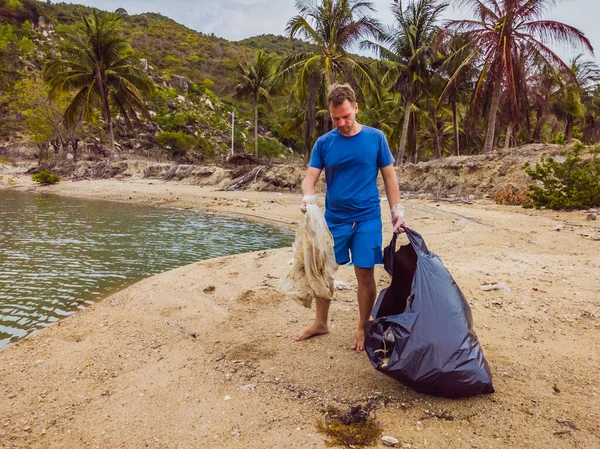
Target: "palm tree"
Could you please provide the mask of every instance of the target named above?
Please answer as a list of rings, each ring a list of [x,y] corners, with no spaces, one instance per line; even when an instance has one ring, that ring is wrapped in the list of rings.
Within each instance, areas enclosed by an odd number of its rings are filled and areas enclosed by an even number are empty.
[[[253,62],[245,65],[239,63],[237,67],[240,80],[235,86],[235,93],[238,98],[245,97],[251,97],[253,105],[254,121],[255,155],[258,159],[258,105],[262,99],[267,100],[270,98],[269,91],[272,85],[274,62],[274,56],[267,54],[264,51],[260,50],[256,52]]]
[[[447,80],[447,85],[442,93],[438,107],[443,102],[449,103],[452,111],[453,133],[453,154],[457,156],[461,154],[460,147],[459,105],[465,101],[472,89],[474,81],[477,77],[477,71],[474,63],[468,63],[464,65],[465,61],[473,51],[472,42],[459,35],[448,35],[442,47],[444,59],[441,69]]]
[[[592,61],[584,59],[584,55],[580,54],[573,58],[570,62],[571,69],[577,80],[580,92],[580,100],[584,110],[584,125],[583,129],[584,139],[588,139],[595,126],[596,117],[598,116],[600,103],[597,93],[597,88],[600,81],[600,69],[596,63]]]
[[[335,83],[341,77],[347,80],[354,80],[359,89],[376,91],[375,76],[369,65],[348,53],[349,49],[363,38],[380,35],[380,23],[368,15],[375,11],[370,1],[350,0],[323,0],[318,4],[313,0],[297,0],[296,7],[299,13],[288,22],[286,31],[290,38],[301,36],[316,47],[314,51],[292,54],[283,61],[279,69],[279,76],[295,80],[295,87],[299,97],[304,99],[306,106],[304,131],[305,143],[305,155],[308,160],[316,134],[315,116],[319,92],[327,92],[323,88]]]
[[[531,107],[536,114],[536,120],[532,138],[534,142],[540,142],[542,129],[547,116],[550,112],[550,102],[551,94],[559,82],[558,77],[553,68],[546,65],[537,66],[527,80],[528,92],[528,96],[530,100]],[[563,89],[562,85],[558,88]]]
[[[394,25],[384,30],[380,36],[379,43],[366,41],[362,42],[361,47],[373,50],[384,60],[383,65],[389,69],[382,80],[395,91],[401,93],[405,98],[404,117],[401,136],[396,163],[402,163],[404,156],[409,130],[411,112],[421,89],[429,76],[430,66],[437,54],[437,44],[436,39],[439,29],[436,23],[440,15],[449,4],[440,3],[436,0],[423,0],[411,1],[404,10],[402,0],[398,0],[391,7],[395,21]]]
[[[578,44],[593,53],[593,49],[589,41],[580,30],[560,22],[541,19],[547,8],[556,2],[554,0],[456,0],[458,5],[469,7],[473,12],[476,18],[449,21],[447,27],[462,34],[473,42],[475,50],[471,56],[479,57],[482,67],[473,93],[473,105],[480,103],[484,92],[491,93],[491,99],[484,152],[492,152],[497,113],[503,86],[507,97],[506,103],[512,118],[508,123],[507,139],[510,137],[515,118],[519,115],[521,102],[526,98],[525,87],[527,82],[524,68],[529,58],[535,58],[555,67],[575,80],[569,67],[544,43],[548,41],[560,41],[574,45]]]
[[[136,109],[148,117],[148,112],[142,100],[142,95],[151,93],[155,87],[153,83],[142,70],[134,67],[129,52],[131,48],[128,42],[120,36],[118,28],[120,16],[112,14],[99,15],[96,10],[88,17],[83,17],[84,28],[82,33],[66,35],[66,42],[62,50],[62,58],[46,64],[43,75],[45,82],[49,85],[51,97],[67,92],[74,92],[73,99],[67,107],[64,114],[67,126],[72,127],[82,115],[86,120],[90,120],[94,110],[100,108],[104,119],[109,146],[114,152],[114,139],[112,109],[118,110],[129,126],[132,118],[137,120]]]

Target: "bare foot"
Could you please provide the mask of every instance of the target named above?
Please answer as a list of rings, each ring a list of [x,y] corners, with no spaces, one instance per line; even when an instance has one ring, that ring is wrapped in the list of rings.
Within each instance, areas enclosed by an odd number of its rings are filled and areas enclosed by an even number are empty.
[[[352,349],[358,351],[363,351],[364,349],[364,342],[365,336],[364,329],[362,330],[358,330],[353,344]]]
[[[308,339],[314,336],[328,334],[328,328],[327,324],[314,324],[309,327],[299,332],[291,338],[295,341],[300,341]]]

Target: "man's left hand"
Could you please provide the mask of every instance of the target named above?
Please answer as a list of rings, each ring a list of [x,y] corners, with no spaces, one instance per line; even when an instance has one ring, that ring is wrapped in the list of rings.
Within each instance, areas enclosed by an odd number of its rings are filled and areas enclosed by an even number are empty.
[[[404,215],[404,208],[401,204],[396,204],[390,209],[391,217],[391,221],[394,233],[401,233],[405,232],[404,228],[407,224]]]

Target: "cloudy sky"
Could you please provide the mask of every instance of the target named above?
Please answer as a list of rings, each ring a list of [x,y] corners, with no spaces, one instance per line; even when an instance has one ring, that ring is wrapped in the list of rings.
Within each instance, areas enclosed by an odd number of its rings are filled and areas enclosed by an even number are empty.
[[[169,17],[193,29],[206,33],[211,33],[229,40],[238,40],[261,34],[283,34],[288,20],[296,14],[295,0],[91,0],[71,1],[111,11],[123,6],[131,15],[146,12],[157,12]],[[597,25],[600,14],[600,0],[564,0],[549,10],[546,19],[558,20],[581,29],[591,41],[595,49],[600,53],[600,29]],[[389,10],[390,0],[372,0],[377,10],[377,17],[384,23],[392,24],[392,19]],[[555,48],[562,57],[568,57],[581,51],[573,51],[566,48]],[[454,9],[449,9],[445,17],[461,17],[460,12]]]

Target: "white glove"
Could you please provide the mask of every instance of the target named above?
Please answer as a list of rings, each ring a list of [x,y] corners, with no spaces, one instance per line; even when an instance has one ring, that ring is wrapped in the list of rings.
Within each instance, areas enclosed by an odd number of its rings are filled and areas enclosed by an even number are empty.
[[[317,203],[317,196],[316,194],[314,195],[305,195],[303,196],[301,204],[300,209],[302,213],[306,213],[307,207],[310,204],[316,205]]]
[[[404,228],[407,224],[404,216],[405,210],[403,206],[398,203],[393,206],[390,211],[393,230],[396,233],[400,233],[405,232]]]

